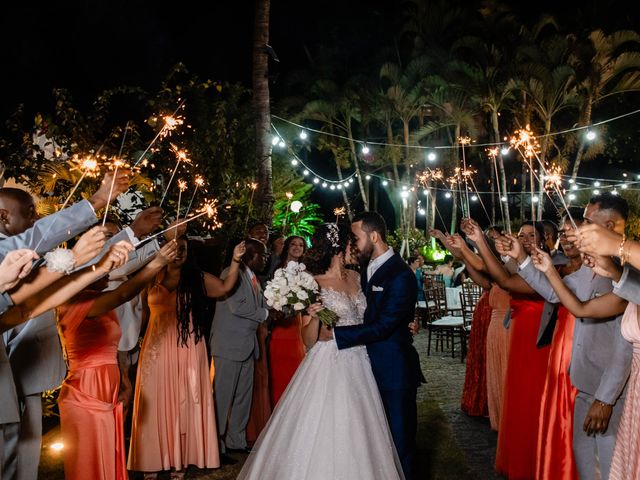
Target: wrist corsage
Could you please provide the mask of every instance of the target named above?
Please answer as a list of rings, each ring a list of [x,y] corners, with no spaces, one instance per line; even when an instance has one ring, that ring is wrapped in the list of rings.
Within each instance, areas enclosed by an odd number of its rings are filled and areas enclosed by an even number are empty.
[[[47,269],[52,272],[58,272],[68,274],[72,272],[75,267],[75,256],[72,250],[60,248],[58,248],[45,254],[44,259],[45,257]]]

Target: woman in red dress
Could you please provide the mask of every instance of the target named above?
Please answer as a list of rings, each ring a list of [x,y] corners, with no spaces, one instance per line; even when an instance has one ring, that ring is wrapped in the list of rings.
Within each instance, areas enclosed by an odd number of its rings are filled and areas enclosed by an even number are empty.
[[[305,350],[301,335],[301,315],[296,315],[286,318],[280,312],[272,312],[274,320],[272,325],[271,338],[269,344],[269,365],[271,381],[271,403],[275,407],[305,355]],[[290,236],[285,241],[283,248],[282,259],[277,268],[285,268],[290,261],[298,262],[306,250],[306,242],[301,236]]]
[[[536,344],[542,310],[544,303],[519,275],[510,273],[498,260],[490,249],[480,228],[475,222],[468,220],[463,223],[463,229],[470,239],[475,242],[491,276],[501,287],[512,293],[509,329],[510,344],[504,390],[502,415],[499,432],[496,456],[496,470],[511,479],[530,479],[535,477],[540,413],[549,356],[549,346],[538,348]],[[540,223],[524,222],[516,238],[509,236],[504,238],[507,243],[519,242],[525,252],[529,253],[537,245],[542,246],[544,232]]]

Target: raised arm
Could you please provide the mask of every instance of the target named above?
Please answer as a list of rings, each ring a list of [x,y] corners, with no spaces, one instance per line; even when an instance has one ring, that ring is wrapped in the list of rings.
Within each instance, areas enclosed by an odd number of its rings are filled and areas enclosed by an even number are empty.
[[[92,317],[97,316],[114,309],[121,304],[130,300],[140,292],[154,277],[157,273],[176,257],[177,251],[177,242],[173,240],[166,243],[153,259],[132,278],[111,291],[102,292],[97,298],[93,304],[87,316]]]
[[[607,318],[619,315],[624,311],[628,302],[611,292],[599,297],[582,302],[575,295],[566,285],[562,280],[558,272],[554,267],[550,256],[545,252],[536,248],[531,258],[535,267],[545,274],[555,291],[560,301],[575,317],[590,318]]]
[[[217,277],[206,272],[204,272],[204,287],[208,297],[221,297],[227,294],[233,289],[237,282],[242,258],[246,250],[245,244],[244,240],[234,248],[232,262],[228,270],[227,276],[223,279]]]
[[[504,266],[495,256],[489,247],[482,231],[477,223],[470,219],[465,219],[462,223],[462,229],[467,234],[468,238],[476,243],[479,252],[486,266],[488,275],[502,288],[512,293],[531,294],[536,293],[519,275],[509,273]]]

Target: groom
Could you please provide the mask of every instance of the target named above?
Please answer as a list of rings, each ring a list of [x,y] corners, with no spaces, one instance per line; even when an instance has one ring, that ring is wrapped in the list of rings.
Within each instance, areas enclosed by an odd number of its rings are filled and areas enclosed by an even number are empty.
[[[415,301],[417,290],[414,274],[408,265],[386,243],[386,226],[383,218],[375,212],[363,212],[353,218],[351,227],[359,253],[360,265],[367,265],[366,272],[361,273],[361,282],[367,301],[363,324],[336,328],[332,331],[322,327],[319,340],[335,339],[339,350],[359,345],[366,345],[373,372],[377,382],[395,445],[407,480],[415,478],[414,464],[417,423],[416,393],[422,379],[418,355],[412,344],[412,335],[407,327],[414,319]]]

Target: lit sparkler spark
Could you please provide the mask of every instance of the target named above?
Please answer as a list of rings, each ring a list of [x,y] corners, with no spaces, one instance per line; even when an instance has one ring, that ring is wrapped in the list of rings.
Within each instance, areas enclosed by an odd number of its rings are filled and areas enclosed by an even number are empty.
[[[181,125],[184,124],[184,117],[179,115],[175,116],[171,115],[163,116],[164,124],[160,133],[160,138],[164,138],[171,135],[174,130]]]
[[[181,191],[186,191],[187,187],[187,182],[181,179],[179,180],[178,181],[178,187],[180,190]]]
[[[499,150],[498,146],[494,148],[487,148],[486,151],[487,155],[489,158],[494,159],[498,156]]]
[[[515,135],[510,138],[510,145],[514,148],[520,150],[525,157],[529,159],[540,153],[540,146],[535,136],[532,132],[528,124],[524,129],[516,130]]]
[[[471,142],[471,138],[467,136],[463,137],[459,137],[458,139],[458,142],[462,145],[469,145]]]
[[[346,208],[344,207],[338,207],[340,208],[335,208],[333,211],[334,215],[336,215],[336,217],[343,216],[346,214]]]
[[[559,195],[562,190],[562,172],[559,166],[553,165],[549,171],[548,169],[545,179],[545,189],[549,190],[554,189]]]
[[[286,192],[285,195],[290,201],[293,197],[293,194],[290,192]]]

